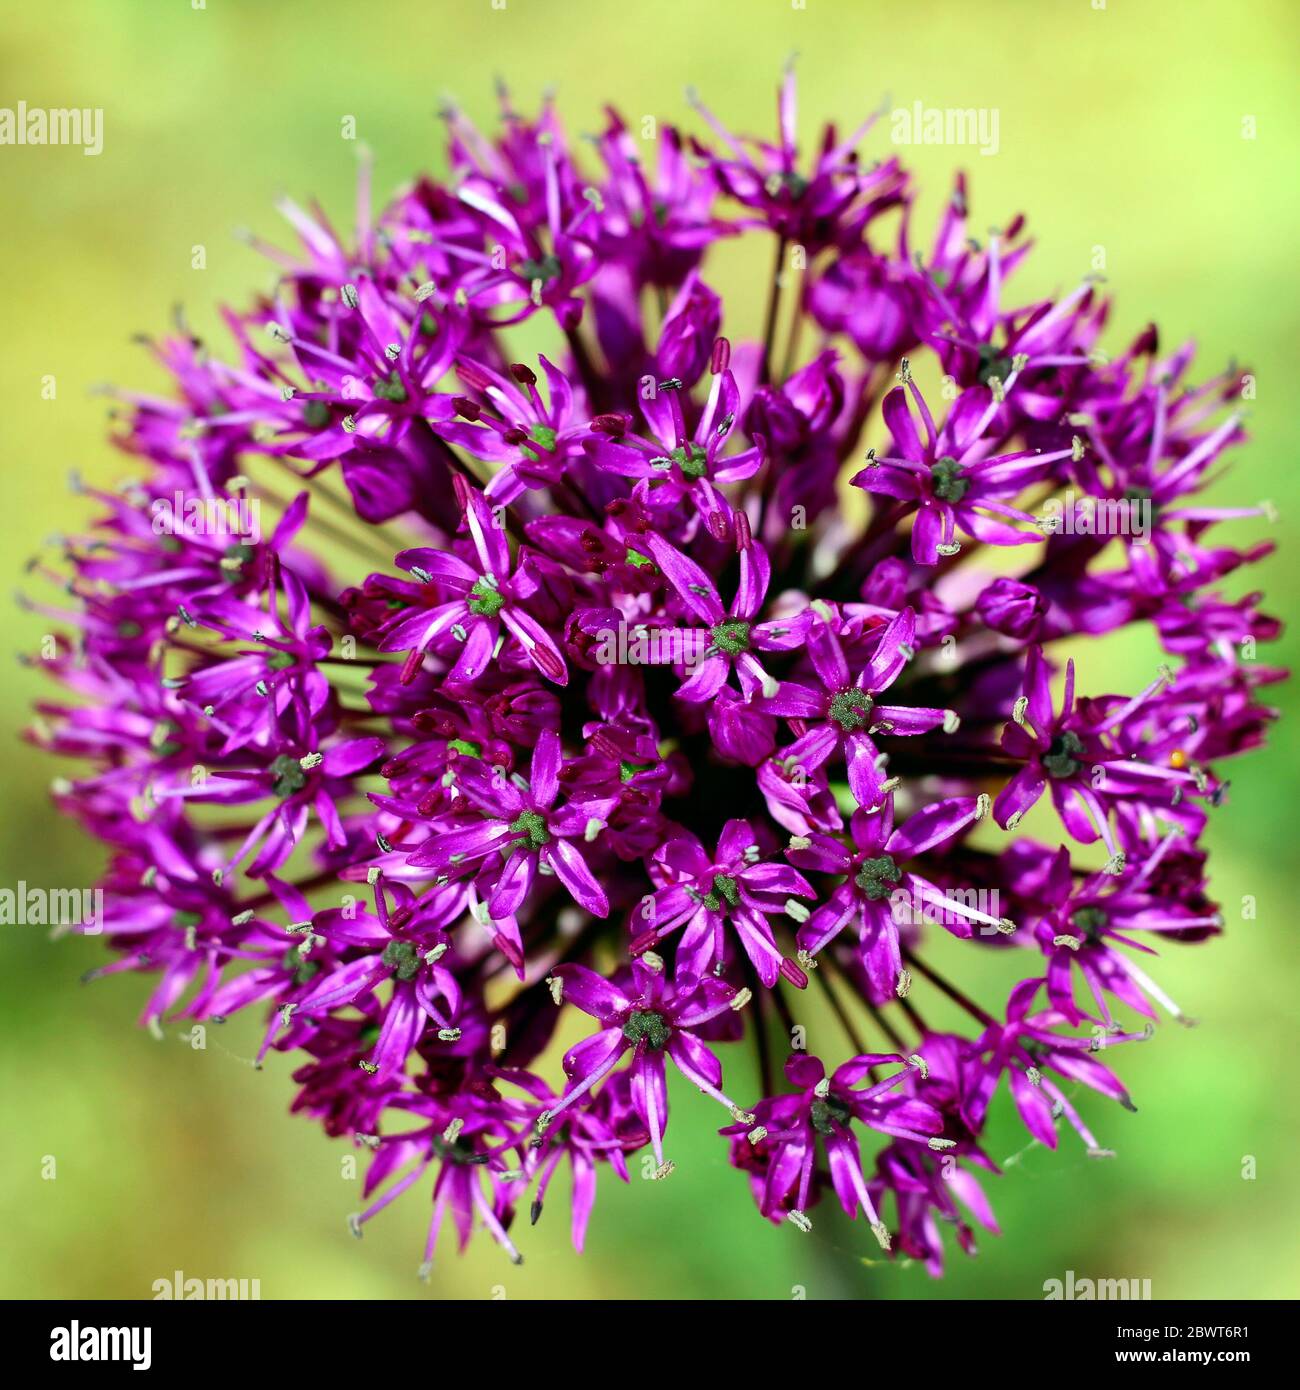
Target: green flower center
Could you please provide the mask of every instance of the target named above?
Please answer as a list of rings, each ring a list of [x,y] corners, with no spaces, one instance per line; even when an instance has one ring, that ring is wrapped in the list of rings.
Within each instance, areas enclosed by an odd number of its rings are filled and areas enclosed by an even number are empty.
[[[448,749],[464,756],[476,758],[481,756],[481,747],[476,743],[458,738],[454,738],[448,741]]]
[[[266,658],[266,666],[273,671],[281,671],[293,666],[297,660],[292,653],[276,649],[270,652]]]
[[[712,890],[701,899],[704,906],[712,911],[719,911],[724,901],[731,908],[738,906],[739,898],[737,884],[734,877],[724,874],[714,874]]]
[[[533,440],[547,450],[553,450],[556,444],[557,434],[556,430],[547,426],[536,424],[531,431],[531,436]],[[520,448],[522,453],[535,461],[539,459],[539,453],[527,444],[522,444]]]
[[[710,637],[713,645],[720,651],[733,656],[741,654],[749,649],[750,641],[750,623],[738,620],[727,620],[710,628]]]
[[[705,475],[707,468],[707,458],[706,451],[695,443],[673,449],[670,456],[678,465],[684,476],[692,478],[699,478]]]
[[[638,764],[624,761],[620,762],[619,773],[621,783],[628,783],[638,774],[652,769],[655,765],[654,763]]]
[[[1079,909],[1072,914],[1071,923],[1089,940],[1097,940],[1108,924],[1108,914],[1099,907],[1092,906]]]
[[[491,618],[496,616],[505,604],[505,598],[494,585],[486,579],[480,579],[471,587],[468,607],[472,613]]]
[[[834,1134],[833,1124],[836,1123],[845,1128],[849,1126],[852,1116],[848,1108],[833,1098],[829,1096],[823,1099],[815,1099],[810,1108],[810,1118],[815,1130],[824,1135]]]
[[[269,768],[273,778],[273,793],[282,799],[288,798],[301,790],[306,784],[307,776],[298,759],[290,755],[280,755],[275,758]]]
[[[977,371],[977,379],[982,384],[987,385],[991,377],[996,377],[1001,381],[1006,381],[1012,369],[1012,360],[991,344],[981,344],[978,349],[980,364]]]
[[[462,1166],[475,1166],[487,1163],[490,1156],[474,1149],[470,1141],[463,1137],[458,1137],[450,1144],[440,1136],[435,1136],[432,1145],[435,1155],[447,1162]]]
[[[536,259],[529,259],[520,263],[518,272],[521,277],[531,282],[537,280],[547,281],[560,277],[563,268],[561,263],[555,256],[548,254]]]
[[[255,553],[254,546],[241,542],[230,545],[223,553],[223,559],[228,569],[241,569],[253,560]]]
[[[829,718],[838,724],[844,731],[849,732],[864,728],[868,721],[873,705],[872,697],[865,691],[855,687],[851,687],[836,694],[832,699],[829,710]]]
[[[1067,731],[1057,735],[1052,739],[1047,752],[1041,758],[1041,763],[1051,777],[1059,779],[1070,777],[1079,771],[1082,765],[1077,755],[1083,752],[1083,744],[1074,733]]]
[[[1123,500],[1130,505],[1136,504],[1140,506],[1145,503],[1149,511],[1150,520],[1154,521],[1159,515],[1158,507],[1154,500],[1150,489],[1139,487],[1131,487],[1124,490]]]
[[[408,941],[392,940],[385,947],[381,958],[384,965],[392,969],[399,980],[408,982],[419,972],[420,960],[415,946]]]
[[[547,829],[545,818],[536,811],[526,810],[509,826],[510,831],[521,838],[509,846],[511,850],[522,845],[532,850],[536,850],[550,842],[551,837]]]
[[[855,880],[857,885],[869,900],[876,901],[887,897],[900,879],[901,873],[893,857],[888,854],[864,860]]]
[[[294,984],[301,985],[308,983],[322,968],[321,963],[317,961],[303,958],[296,948],[290,948],[286,953],[282,961],[282,968],[293,971],[292,978]]]
[[[169,757],[180,751],[182,745],[173,737],[180,732],[179,727],[172,721],[166,720],[160,722],[155,728],[151,744],[156,754],[160,757]]]
[[[321,429],[330,423],[331,413],[327,402],[320,400],[311,400],[304,403],[303,412],[303,419],[306,426],[312,429]]]
[[[931,468],[932,490],[936,498],[952,503],[960,501],[969,489],[969,480],[961,475],[960,465],[950,456],[941,457]]]
[[[399,373],[395,368],[387,378],[382,378],[377,381],[374,387],[374,396],[395,403],[405,403],[409,397],[402,383]]]
[[[636,1045],[644,1041],[651,1050],[661,1050],[670,1039],[672,1030],[659,1012],[644,1010],[636,1010],[629,1015],[622,1028],[623,1036]]]

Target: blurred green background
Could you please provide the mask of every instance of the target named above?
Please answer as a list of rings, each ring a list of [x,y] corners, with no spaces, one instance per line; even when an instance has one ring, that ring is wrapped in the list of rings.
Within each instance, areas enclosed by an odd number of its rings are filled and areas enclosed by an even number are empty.
[[[1235,357],[1258,373],[1251,443],[1217,496],[1277,503],[1276,539],[1291,550],[1248,576],[1285,620],[1297,590],[1294,372],[1297,111],[1294,72],[1300,11],[1287,0],[1258,0],[1246,9],[1200,0],[911,5],[783,0],[598,0],[439,0],[366,6],[323,0],[65,0],[60,6],[7,6],[0,22],[0,105],[103,107],[105,151],[0,147],[4,331],[0,338],[0,445],[5,563],[14,583],[46,597],[21,571],[49,534],[81,525],[87,509],[65,491],[70,469],[105,483],[120,476],[96,382],[154,387],[155,373],[131,334],[166,328],[175,303],[217,344],[215,305],[271,288],[270,267],[230,235],[240,225],[287,243],[270,205],[277,194],[318,198],[342,228],[351,226],[356,147],[339,136],[346,115],[375,153],[381,197],[419,169],[442,170],[442,135],[433,113],[446,92],[490,124],[493,78],[504,76],[526,110],[546,85],[558,86],[571,131],[597,129],[601,104],[692,124],[681,92],[691,83],[732,127],[770,134],[780,66],[797,50],[804,146],[827,117],[847,126],[880,104],[999,108],[1000,153],[930,146],[905,150],[923,189],[917,228],[929,227],[959,163],[969,168],[977,227],[1026,210],[1040,246],[1015,284],[1017,299],[1075,284],[1101,246],[1117,304],[1111,348],[1154,317],[1167,345],[1195,335],[1204,376]],[[460,1261],[444,1244],[431,1284],[416,1282],[428,1200],[410,1193],[354,1242],[344,1225],[358,1198],[340,1163],[352,1150],[287,1114],[289,1061],[250,1070],[251,1027],[219,1034],[204,1053],[134,1028],[147,982],[128,976],[82,988],[77,977],[104,957],[96,940],[46,941],[42,928],[0,928],[2,1295],[143,1297],[165,1276],[259,1278],[263,1297],[865,1297],[1041,1297],[1046,1278],[1149,1278],[1157,1298],[1297,1296],[1300,1190],[1290,1169],[1300,1138],[1295,1074],[1297,959],[1291,826],[1297,744],[1286,728],[1269,750],[1233,768],[1233,795],[1211,826],[1213,886],[1229,917],[1225,938],[1162,959],[1158,977],[1200,1027],[1168,1027],[1119,1062],[1141,1112],[1135,1117],[1084,1095],[1081,1109],[1117,1160],[1089,1161],[1069,1136],[1056,1156],[1034,1147],[987,1187],[1005,1234],[982,1237],[978,1259],[952,1254],[942,1283],[915,1266],[873,1263],[870,1232],[819,1207],[811,1235],[763,1224],[714,1137],[717,1109],[694,1093],[674,1095],[670,1182],[603,1185],[585,1256],[567,1249],[567,1195],[557,1188],[517,1270],[484,1238]],[[0,885],[91,883],[98,855],[47,803],[51,761],[16,740],[31,699],[49,689],[39,672],[9,661],[2,681],[6,792],[0,812]],[[1148,642],[1125,637],[1088,656],[1088,688],[1138,689],[1156,660]],[[990,1004],[1011,982],[1009,961],[969,951],[952,967]],[[757,332],[759,262],[731,266],[721,286],[753,323],[728,322],[733,335]],[[15,653],[36,653],[46,621],[14,610],[5,626]],[[1000,1161],[1025,1146],[1003,1096],[989,1150]],[[810,1048],[844,1051],[833,1025],[812,1016]],[[1292,633],[1263,659],[1295,663]],[[1257,920],[1239,921],[1244,894],[1258,902]],[[206,246],[207,269],[190,269],[194,245]],[[927,998],[931,1021],[956,1022]],[[887,153],[887,125],[869,152]]]

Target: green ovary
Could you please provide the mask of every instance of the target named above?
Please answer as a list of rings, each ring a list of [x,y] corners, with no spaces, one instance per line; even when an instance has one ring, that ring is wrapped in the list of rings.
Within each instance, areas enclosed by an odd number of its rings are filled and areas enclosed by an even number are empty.
[[[707,456],[705,450],[696,444],[692,443],[672,450],[670,456],[678,465],[684,476],[691,478],[699,478],[704,476],[707,470]]]
[[[535,811],[525,811],[508,827],[512,833],[522,837],[518,843],[522,846],[535,850],[549,843],[551,837],[547,829],[544,817]]]
[[[840,726],[846,732],[860,730],[866,726],[874,703],[871,697],[866,691],[853,687],[836,693],[832,700],[829,709],[829,718]]]
[[[960,502],[969,488],[969,480],[961,475],[960,465],[952,457],[943,457],[931,467],[932,490],[935,498],[952,503]]]
[[[729,907],[737,907],[739,900],[738,886],[734,877],[720,873],[714,875],[712,890],[701,899],[702,904],[711,911],[720,911],[724,901]]]
[[[901,877],[901,872],[891,854],[865,859],[854,881],[869,900],[877,901],[888,896]]]
[[[496,617],[504,605],[505,601],[504,597],[494,586],[484,579],[480,579],[471,587],[468,607],[472,613],[490,618]]]
[[[632,1011],[624,1024],[622,1031],[625,1038],[634,1043],[645,1042],[648,1048],[655,1050],[661,1050],[671,1038],[671,1029],[662,1015],[658,1012],[643,1010]]]
[[[1074,734],[1068,731],[1057,735],[1052,739],[1047,752],[1041,758],[1041,763],[1050,776],[1056,779],[1068,778],[1078,772],[1082,765],[1077,755],[1084,751],[1082,741]]]
[[[721,651],[732,656],[738,655],[748,650],[750,645],[750,624],[742,621],[728,620],[713,626],[710,631],[711,642]]]

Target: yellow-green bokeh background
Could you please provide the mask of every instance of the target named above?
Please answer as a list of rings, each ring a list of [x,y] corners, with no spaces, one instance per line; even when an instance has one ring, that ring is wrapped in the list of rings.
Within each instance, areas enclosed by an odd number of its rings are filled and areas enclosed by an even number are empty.
[[[44,598],[21,570],[49,534],[81,525],[86,509],[64,491],[69,469],[101,482],[119,476],[94,383],[156,384],[132,333],[164,329],[177,302],[200,332],[216,334],[214,305],[271,287],[269,267],[230,235],[241,224],[280,238],[272,198],[317,196],[342,226],[350,226],[355,148],[339,137],[345,114],[376,153],[378,193],[443,160],[435,107],[451,91],[477,119],[491,120],[493,77],[505,76],[524,105],[555,83],[574,131],[593,129],[606,99],[632,117],[689,118],[681,91],[692,82],[733,126],[770,132],[780,64],[799,51],[803,132],[830,116],[847,125],[881,102],[1000,109],[1000,154],[930,146],[907,150],[924,190],[919,224],[927,226],[958,163],[969,167],[977,223],[1026,209],[1040,246],[1017,286],[1025,297],[1074,284],[1100,245],[1118,302],[1111,347],[1155,317],[1168,344],[1195,334],[1207,373],[1234,357],[1257,371],[1251,443],[1217,496],[1276,501],[1284,554],[1251,575],[1284,620],[1292,614],[1298,504],[1294,450],[1297,9],[1290,1],[1106,0],[974,4],[764,0],[528,0],[353,4],[314,0],[65,0],[60,5],[7,6],[0,22],[0,105],[103,107],[106,149],[93,160],[72,149],[0,148],[0,431],[5,571]],[[4,927],[0,945],[2,1295],[148,1297],[153,1280],[171,1275],[260,1278],[263,1297],[792,1297],[1040,1297],[1047,1277],[1150,1277],[1157,1298],[1297,1295],[1296,1095],[1295,742],[1288,731],[1233,771],[1233,797],[1212,825],[1213,887],[1228,909],[1228,935],[1160,962],[1159,977],[1201,1025],[1167,1028],[1119,1060],[1141,1111],[1135,1117],[1085,1097],[1082,1109],[1118,1159],[1090,1162],[1068,1137],[1057,1156],[1033,1148],[988,1189],[1005,1230],[936,1285],[920,1268],[869,1264],[870,1233],[820,1210],[811,1236],[763,1224],[710,1132],[719,1116],[696,1094],[675,1094],[670,1149],[680,1166],[669,1182],[603,1186],[585,1257],[567,1250],[565,1198],[558,1188],[518,1270],[482,1239],[461,1262],[444,1248],[431,1285],[414,1281],[428,1201],[411,1193],[354,1243],[344,1228],[357,1194],[339,1175],[346,1149],[286,1112],[289,1062],[279,1056],[259,1075],[240,1063],[250,1034],[235,1031],[201,1053],[133,1027],[147,982],[136,976],[80,987],[78,975],[104,958],[98,941],[47,942],[40,928]],[[48,805],[49,760],[16,740],[42,676],[11,661],[4,667],[0,886],[89,884],[98,856]],[[1122,639],[1087,657],[1088,688],[1137,689],[1155,661],[1148,644]],[[736,335],[758,327],[758,264],[729,272]],[[992,1002],[1010,981],[1005,960],[946,956]],[[15,652],[35,653],[46,621],[13,611],[4,628]],[[989,1148],[1000,1160],[1024,1144],[1003,1104]],[[814,1020],[813,1047],[843,1048],[828,1024]],[[1243,894],[1258,902],[1257,920],[1240,921]],[[207,269],[190,269],[193,245],[207,247]],[[57,377],[57,400],[41,400],[44,375]],[[42,1180],[43,1155],[57,1158],[57,1179]],[[1290,635],[1268,659],[1295,658]]]

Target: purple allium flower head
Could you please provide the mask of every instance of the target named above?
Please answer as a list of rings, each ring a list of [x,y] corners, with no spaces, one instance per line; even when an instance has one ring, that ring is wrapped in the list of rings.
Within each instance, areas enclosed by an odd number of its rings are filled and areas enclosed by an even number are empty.
[[[1285,674],[1243,656],[1280,630],[1253,594],[1226,596],[1220,583],[1271,547],[1229,538],[1268,509],[1204,504],[1198,495],[1243,441],[1237,370],[1196,384],[1190,346],[1165,353],[1153,328],[1110,357],[1097,348],[1110,308],[1089,282],[1055,300],[1017,302],[1014,277],[1030,250],[1022,218],[975,242],[960,178],[926,250],[914,245],[912,184],[894,157],[872,162],[870,123],[802,149],[793,71],[781,81],[776,137],[740,138],[697,101],[697,132],[662,125],[650,157],[614,111],[590,150],[570,143],[551,100],[532,120],[503,92],[503,133],[494,140],[449,109],[449,179],[420,179],[372,218],[366,169],[352,238],[288,203],[297,253],[258,244],[282,274],[277,295],[226,315],[231,351],[180,332],[151,346],[175,387],[166,397],[123,393],[114,442],[140,466],[120,491],[85,489],[94,529],[33,575],[57,588],[29,604],[63,632],[48,663],[69,697],[41,702],[29,737],[74,763],[53,798],[103,844],[107,973],[153,973],[144,1023],[265,1013],[259,1061],[290,1057],[298,1110],[370,1153],[355,1233],[405,1191],[430,1201],[422,1270],[448,1217],[461,1246],[480,1228],[517,1260],[558,1170],[573,1173],[572,1240],[580,1250],[607,1171],[626,1182],[632,1157],[672,1174],[667,1076],[681,1076],[674,1126],[714,1127],[765,1217],[806,1230],[823,1192],[866,1221],[881,1246],[942,1271],[944,1230],[972,1251],[974,1226],[999,1229],[976,1173],[997,1174],[981,1144],[1002,1083],[1032,1140],[1055,1148],[1060,1120],[1096,1155],[1131,1106],[1120,1045],[1148,1039],[1160,1012],[1184,1018],[1161,984],[1160,954],[1221,932],[1200,837],[1228,796],[1220,761],[1260,745],[1274,716],[1260,692]],[[1133,626],[1161,645],[1164,664],[1097,691],[1094,644]],[[714,250],[739,239],[760,243],[772,280],[724,303]],[[979,1002],[960,971],[978,952],[1005,975],[1006,1006]],[[1096,525],[1051,526],[1062,495],[1089,499]],[[776,1029],[797,1046],[781,1082],[771,1074]],[[934,1005],[967,1021],[941,1033],[924,1020]],[[756,1082],[733,1059],[753,1046]]]

